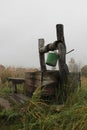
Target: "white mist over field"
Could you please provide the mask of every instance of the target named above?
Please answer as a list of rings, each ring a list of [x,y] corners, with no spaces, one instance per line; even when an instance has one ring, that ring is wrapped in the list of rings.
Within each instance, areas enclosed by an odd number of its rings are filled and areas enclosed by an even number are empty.
[[[69,61],[71,57],[73,57],[77,63],[85,65],[86,63],[87,65],[87,57],[86,59],[87,53],[87,5],[87,1],[85,0],[84,1],[80,0],[71,0],[73,1],[68,0],[64,1],[64,0],[36,0],[1,0],[0,3],[0,64],[2,64],[6,66],[12,65],[13,66],[34,67],[40,67],[39,63],[38,46],[38,39],[40,38],[44,38],[46,44],[53,42],[56,40],[56,24],[60,24],[60,23],[64,25],[64,30],[66,46],[67,46],[67,51],[69,51],[74,48],[76,50],[75,51],[67,55],[67,62]]]

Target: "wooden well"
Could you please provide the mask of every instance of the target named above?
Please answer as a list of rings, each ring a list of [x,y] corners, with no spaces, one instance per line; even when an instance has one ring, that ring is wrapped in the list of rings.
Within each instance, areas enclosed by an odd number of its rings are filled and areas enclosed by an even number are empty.
[[[63,99],[66,97],[63,97],[65,93],[65,96],[71,91],[72,92],[76,89],[77,89],[80,84],[80,78],[79,73],[69,73],[68,79],[68,83],[65,87],[66,88],[61,88],[60,81],[59,71],[49,70],[46,71],[42,74],[44,74],[43,79],[43,83],[41,80],[41,71],[31,72],[29,72],[25,73],[25,90],[24,90],[26,95],[30,97],[32,97],[33,93],[36,89],[36,88],[41,87],[41,89],[44,89],[44,91],[41,91],[41,97],[46,99],[50,98],[48,99],[55,99],[53,100],[60,102],[58,101],[65,100]],[[66,91],[67,90],[66,86],[67,87],[68,84],[68,86],[70,90]]]
[[[59,78],[59,72],[57,71],[47,70],[49,71],[45,71],[44,74],[43,78],[43,82],[41,82],[41,71],[31,72],[27,72],[25,75],[25,91],[26,95],[31,97],[33,94],[33,93],[37,87],[42,87],[40,88],[45,90],[41,93],[41,95],[46,96],[55,96],[56,87],[58,86]]]

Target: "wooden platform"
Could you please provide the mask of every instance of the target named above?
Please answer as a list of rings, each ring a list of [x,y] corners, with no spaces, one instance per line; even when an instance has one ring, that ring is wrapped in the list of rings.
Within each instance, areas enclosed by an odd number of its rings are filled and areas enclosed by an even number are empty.
[[[12,102],[18,104],[22,104],[29,100],[29,97],[28,97],[23,94],[13,94],[9,96],[10,100],[12,100]]]

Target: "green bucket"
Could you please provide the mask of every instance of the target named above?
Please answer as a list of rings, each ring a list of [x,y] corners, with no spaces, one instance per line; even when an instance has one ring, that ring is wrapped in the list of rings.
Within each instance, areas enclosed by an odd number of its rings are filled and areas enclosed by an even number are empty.
[[[50,66],[56,66],[58,58],[58,54],[57,53],[53,53],[52,52],[48,53],[47,57],[46,64]]]

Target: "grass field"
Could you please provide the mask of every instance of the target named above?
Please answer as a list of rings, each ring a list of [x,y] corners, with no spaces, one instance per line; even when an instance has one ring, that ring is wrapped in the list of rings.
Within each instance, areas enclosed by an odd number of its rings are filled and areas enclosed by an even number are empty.
[[[34,96],[30,100],[26,102],[22,105],[13,105],[10,110],[4,110],[1,106],[0,109],[0,130],[87,130],[87,78],[82,77],[81,80],[81,88],[77,88],[79,89],[73,93],[69,95],[67,100],[64,104],[60,106],[53,104],[47,104],[38,98],[38,101],[36,98],[38,93],[36,92]],[[0,96],[7,98],[8,96],[12,91],[9,84],[7,82],[3,82],[5,83],[1,84],[0,91]]]

